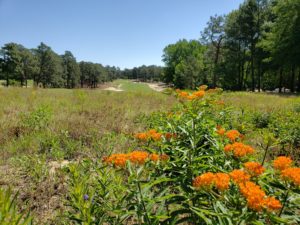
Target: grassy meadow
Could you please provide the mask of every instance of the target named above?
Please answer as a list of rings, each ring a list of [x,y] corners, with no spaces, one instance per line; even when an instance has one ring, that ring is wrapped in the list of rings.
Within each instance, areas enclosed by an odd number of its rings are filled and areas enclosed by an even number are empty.
[[[171,195],[182,199],[183,192],[191,194],[191,186],[181,189],[175,189],[181,185],[176,182],[163,191],[159,191],[166,181],[168,184],[181,176],[178,165],[188,169],[187,173],[193,176],[183,182],[191,182],[200,173],[195,170],[206,172],[224,163],[216,159],[207,159],[210,155],[206,151],[211,148],[218,156],[227,142],[216,135],[216,125],[220,125],[227,130],[237,130],[244,136],[243,141],[257,150],[250,160],[268,160],[270,166],[272,160],[279,155],[291,156],[296,166],[299,162],[300,144],[300,97],[294,96],[257,93],[231,92],[216,95],[197,102],[186,103],[170,92],[155,92],[146,85],[117,79],[112,85],[123,90],[119,92],[100,90],[77,89],[73,90],[65,89],[0,88],[0,186],[5,189],[10,187],[13,193],[18,193],[15,203],[18,214],[25,215],[29,210],[35,224],[161,224],[163,220],[167,224],[177,224],[169,218],[176,218],[184,224],[215,224],[214,215],[221,212],[227,217],[218,217],[219,224],[230,224],[228,218],[234,215],[221,207],[232,207],[221,202],[214,213],[207,213],[211,209],[206,205],[202,212],[198,203],[193,203],[192,211],[184,211],[180,214],[181,205],[189,205],[189,199],[183,199],[165,209],[160,209],[159,205],[166,202]],[[133,172],[123,174],[115,163],[113,167],[102,162],[103,157],[113,154],[131,152],[135,150],[146,150],[152,153],[169,155],[169,162],[156,164],[158,169],[140,176],[148,165],[139,170],[136,166],[128,165]],[[159,137],[163,136],[161,144],[149,139],[146,143],[133,135],[155,128]],[[131,192],[128,185],[138,184],[137,179],[141,177],[152,185],[141,192]],[[192,164],[192,155],[188,156],[190,164],[184,165],[186,148],[196,152],[203,148],[204,155],[194,155],[196,164]],[[268,181],[265,177],[262,182],[265,190],[282,200],[285,192],[265,187]],[[237,161],[229,159],[222,171],[237,168],[246,160]],[[257,217],[255,221],[272,221],[268,224],[286,223],[271,217]],[[286,220],[290,219],[288,224],[296,224],[297,218],[289,218],[290,212],[285,215]],[[184,220],[192,212],[196,213],[188,220]],[[163,134],[174,134],[170,140]],[[153,182],[153,174],[160,179]],[[116,192],[119,196],[128,196],[121,199],[115,196]],[[211,166],[198,167],[203,163]],[[199,117],[201,109],[204,117]],[[249,217],[240,220],[250,221]],[[290,208],[298,203],[292,202]],[[295,201],[299,201],[299,197],[295,196]],[[156,201],[156,194],[161,198]],[[222,104],[212,104],[218,101]]]

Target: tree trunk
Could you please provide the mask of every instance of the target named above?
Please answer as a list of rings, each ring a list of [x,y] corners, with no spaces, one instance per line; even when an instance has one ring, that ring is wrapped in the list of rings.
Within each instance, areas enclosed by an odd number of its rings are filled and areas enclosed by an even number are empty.
[[[252,79],[251,85],[251,89],[253,93],[255,90],[255,84],[254,69],[254,44],[252,40],[251,47],[251,81]]]
[[[292,66],[291,76],[290,89],[291,93],[294,93],[295,89],[294,87],[295,79],[295,65]]]
[[[24,75],[22,73],[21,78],[21,87],[25,86],[24,85]]]
[[[258,92],[260,92],[261,88],[261,74],[262,68],[261,70],[262,65],[261,67],[261,62],[259,63],[258,74]]]
[[[6,87],[10,86],[9,85],[9,81],[8,72],[6,75]]]
[[[297,91],[300,92],[300,69],[299,67],[298,76],[298,84]]]
[[[244,85],[245,83],[244,84],[245,74],[245,50],[244,48],[243,55],[241,66],[241,77],[242,75],[241,80],[241,90],[245,89]]]
[[[279,81],[279,93],[283,92],[282,91],[283,76],[283,70],[284,69],[280,68]]]
[[[214,63],[214,67],[213,82],[213,87],[215,88],[217,85],[217,76],[216,72],[217,66],[219,60],[219,56],[220,52],[221,44],[222,39],[220,39],[216,47],[216,53]]]
[[[239,40],[238,55],[238,90],[241,90],[241,64],[240,49],[240,42]]]

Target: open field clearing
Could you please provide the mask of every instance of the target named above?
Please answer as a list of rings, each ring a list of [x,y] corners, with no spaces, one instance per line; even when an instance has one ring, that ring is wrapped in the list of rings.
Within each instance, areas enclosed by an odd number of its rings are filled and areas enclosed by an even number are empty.
[[[18,212],[26,213],[29,209],[36,224],[76,224],[76,221],[105,221],[105,224],[131,224],[152,215],[154,219],[149,219],[159,223],[169,217],[161,216],[166,209],[157,210],[158,204],[168,204],[168,197],[185,194],[178,182],[183,181],[187,188],[191,188],[192,183],[197,186],[193,179],[204,172],[217,172],[216,168],[225,162],[215,156],[223,154],[224,145],[232,143],[216,134],[235,129],[244,136],[241,140],[255,149],[255,154],[240,158],[226,159],[228,164],[221,171],[228,171],[239,168],[246,161],[265,161],[265,168],[272,168],[272,160],[279,155],[291,156],[296,166],[299,162],[300,132],[299,124],[300,97],[237,92],[220,94],[216,93],[202,95],[202,92],[195,92],[199,99],[187,100],[185,94],[179,93],[177,100],[173,94],[168,95],[152,90],[148,85],[121,80],[111,83],[124,91],[120,92],[101,90],[36,89],[28,88],[1,88],[0,93],[0,156],[0,187],[11,187],[14,193],[19,192],[16,203]],[[146,199],[143,204],[147,204],[147,213],[137,217],[122,210],[129,209],[127,204],[140,204],[138,199],[140,194],[134,192],[136,179],[142,179],[146,186],[142,186],[144,198],[158,192],[165,182],[166,189],[151,201]],[[145,150],[153,154],[151,160],[164,154],[168,156],[168,161],[153,165],[150,161],[140,168],[141,175],[133,173],[144,160],[142,155]],[[129,153],[121,157],[137,157],[138,165],[125,165],[116,153]],[[178,202],[167,210],[176,211],[182,207]],[[283,200],[284,190],[277,190],[276,198]],[[267,173],[261,177],[261,182],[269,182]],[[127,166],[132,167],[130,174],[123,174],[122,170],[126,171]],[[178,218],[188,218],[189,214],[183,213]],[[102,162],[104,156],[116,157]],[[122,196],[131,196],[133,199],[121,200]],[[147,134],[142,132],[155,128],[149,134],[149,141]],[[290,202],[288,212],[293,209],[294,202]],[[91,207],[96,207],[97,211],[85,211]],[[225,207],[231,207],[225,202],[221,203]],[[100,190],[100,183],[107,186]],[[155,189],[148,189],[146,182]],[[210,151],[214,151],[214,155],[208,156]],[[192,196],[186,198],[198,198],[198,195]],[[133,150],[143,150],[138,154]],[[169,187],[168,182],[175,182]],[[107,205],[101,206],[103,200]],[[157,168],[155,173],[152,166]],[[185,167],[190,169],[181,171]],[[174,220],[178,217],[170,216]],[[116,160],[121,160],[119,165]],[[81,224],[93,224],[87,222]],[[133,212],[138,209],[132,208]]]
[[[151,91],[143,92],[139,91],[129,92],[120,92],[95,90],[42,89],[22,88],[2,88],[0,92],[0,122],[1,126],[0,137],[0,167],[0,186],[10,186],[20,191],[19,199],[23,209],[29,207],[35,216],[43,222],[51,221],[56,224],[53,220],[62,209],[66,189],[64,181],[65,175],[57,170],[64,164],[81,161],[86,158],[98,160],[110,152],[123,152],[132,147],[132,134],[144,129],[146,125],[142,123],[143,119],[153,111],[170,109],[174,102],[175,98]],[[134,88],[138,90],[144,88]]]

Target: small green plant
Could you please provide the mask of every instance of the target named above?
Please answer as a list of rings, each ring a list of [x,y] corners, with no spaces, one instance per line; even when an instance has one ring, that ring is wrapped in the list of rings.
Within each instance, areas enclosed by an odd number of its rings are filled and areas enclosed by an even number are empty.
[[[10,189],[5,190],[1,188],[0,189],[0,224],[3,225],[32,225],[33,223],[32,219],[29,214],[30,213],[19,213],[17,207],[16,203],[16,199],[17,195],[13,195]]]
[[[22,127],[23,126],[28,129],[35,131],[43,129],[47,127],[48,126],[53,114],[51,109],[49,106],[45,105],[38,106],[35,110],[28,114],[22,114],[22,120],[21,118],[22,123]]]
[[[264,113],[259,112],[255,112],[254,114],[253,112],[253,118],[252,116],[254,126],[257,128],[267,128],[270,123],[272,119],[272,113],[274,112],[262,112]]]
[[[47,178],[49,174],[49,171],[45,155],[25,155],[18,157],[11,159],[12,165],[20,167],[23,171],[24,173],[25,171],[35,183],[41,182]]]

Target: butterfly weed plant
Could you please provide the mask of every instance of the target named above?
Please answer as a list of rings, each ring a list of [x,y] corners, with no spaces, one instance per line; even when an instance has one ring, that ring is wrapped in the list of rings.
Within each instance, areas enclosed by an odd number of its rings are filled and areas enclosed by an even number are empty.
[[[247,141],[247,137],[242,130],[237,130],[228,122],[233,112],[222,99],[222,89],[208,89],[204,84],[193,92],[188,92],[177,90],[174,93],[178,99],[178,104],[171,111],[154,113],[149,120],[150,130],[132,135],[137,142],[136,149],[129,150],[125,153],[117,153],[108,155],[102,159],[95,162],[87,162],[90,166],[79,165],[75,168],[70,167],[70,174],[73,174],[69,180],[68,217],[74,224],[189,224],[300,224],[299,208],[300,198],[300,170],[289,155],[283,155],[272,159],[268,157],[270,149],[268,144],[263,151],[255,148]]]

